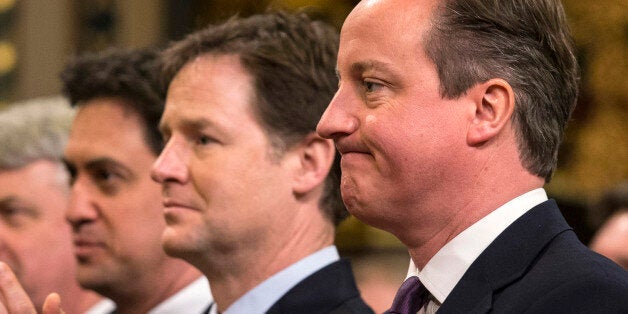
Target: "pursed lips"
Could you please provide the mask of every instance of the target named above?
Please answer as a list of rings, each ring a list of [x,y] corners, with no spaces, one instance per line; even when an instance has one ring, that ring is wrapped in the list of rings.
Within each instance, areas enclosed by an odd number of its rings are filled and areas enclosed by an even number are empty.
[[[360,142],[354,141],[345,138],[343,139],[339,139],[335,141],[336,148],[342,156],[343,155],[351,153],[371,154],[369,149],[364,145]]]

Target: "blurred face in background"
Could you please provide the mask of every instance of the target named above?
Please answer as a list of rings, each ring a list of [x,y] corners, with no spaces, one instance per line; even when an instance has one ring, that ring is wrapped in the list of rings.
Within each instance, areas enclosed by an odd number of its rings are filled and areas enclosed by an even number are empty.
[[[162,211],[160,186],[149,178],[150,168],[156,157],[145,141],[143,123],[137,114],[124,107],[121,98],[98,98],[89,101],[80,107],[72,126],[69,140],[65,153],[65,159],[72,176],[70,204],[66,215],[73,228],[75,253],[78,263],[77,278],[83,286],[106,295],[131,293],[142,288],[137,287],[143,276],[150,276],[168,259],[161,247],[161,234],[165,226]]]
[[[596,233],[590,244],[591,249],[603,255],[612,260],[628,271],[628,207],[620,210],[606,220]]]
[[[38,160],[20,168],[8,170],[0,170],[0,261],[7,263],[13,270],[38,309],[47,295],[68,284],[68,279],[73,280],[75,266],[70,228],[65,219],[64,215],[68,199],[68,175],[61,162],[55,162],[47,160]]]

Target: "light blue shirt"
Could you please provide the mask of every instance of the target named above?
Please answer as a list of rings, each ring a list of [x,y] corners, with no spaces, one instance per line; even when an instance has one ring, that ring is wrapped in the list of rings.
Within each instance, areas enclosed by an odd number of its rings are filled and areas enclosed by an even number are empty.
[[[148,314],[177,314],[185,312],[186,313],[203,313],[209,306],[214,301],[210,291],[210,286],[206,277],[202,276],[166,300],[162,302],[157,306],[148,312]]]
[[[339,260],[339,255],[336,247],[332,245],[322,249],[306,257],[275,274],[267,279],[245,294],[224,311],[223,314],[247,314],[264,313],[283,296],[291,289],[304,279],[328,265]],[[217,306],[213,305],[210,314],[217,314]]]

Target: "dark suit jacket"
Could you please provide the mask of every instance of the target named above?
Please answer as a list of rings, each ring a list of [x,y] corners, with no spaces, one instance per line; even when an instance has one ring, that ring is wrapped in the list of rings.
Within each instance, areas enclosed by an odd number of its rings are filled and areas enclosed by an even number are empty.
[[[580,242],[561,214],[554,200],[549,200],[535,207],[521,217],[505,230],[476,260],[470,267],[441,306],[438,313],[580,313],[628,313],[628,272],[604,257],[591,251]]]
[[[363,301],[357,288],[349,262],[345,260],[339,260],[325,267],[306,278],[290,290],[268,310],[268,313],[276,314],[281,313],[313,314],[324,313],[374,313]]]

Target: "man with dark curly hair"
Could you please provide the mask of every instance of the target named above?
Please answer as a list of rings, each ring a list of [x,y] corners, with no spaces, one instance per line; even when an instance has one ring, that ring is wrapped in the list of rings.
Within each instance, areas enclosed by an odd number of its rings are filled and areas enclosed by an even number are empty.
[[[179,259],[170,257],[162,250],[161,239],[165,225],[160,185],[152,181],[150,175],[151,166],[164,145],[157,127],[163,109],[165,93],[158,81],[157,51],[151,49],[139,50],[122,50],[112,49],[99,54],[87,54],[72,60],[62,73],[65,94],[77,109],[64,155],[65,164],[70,173],[70,199],[66,217],[72,227],[74,252],[77,263],[76,277],[81,285],[113,300],[116,304],[115,313],[200,313],[208,308],[212,300],[207,279],[194,267]],[[9,313],[18,313],[14,307],[25,303],[13,298]],[[58,299],[51,298],[48,309],[58,309]]]
[[[156,128],[163,109],[165,93],[158,81],[157,52],[150,50],[124,51],[111,50],[98,55],[85,55],[71,62],[62,73],[65,93],[78,110],[74,120],[64,158],[71,175],[71,200],[66,216],[73,228],[75,253],[78,262],[77,277],[81,285],[108,297],[116,303],[116,313],[163,313],[185,311],[191,313],[200,312],[209,306],[211,300],[206,279],[189,264],[166,255],[161,246],[161,235],[165,226],[160,198],[160,186],[151,181],[150,168],[164,144]]]

